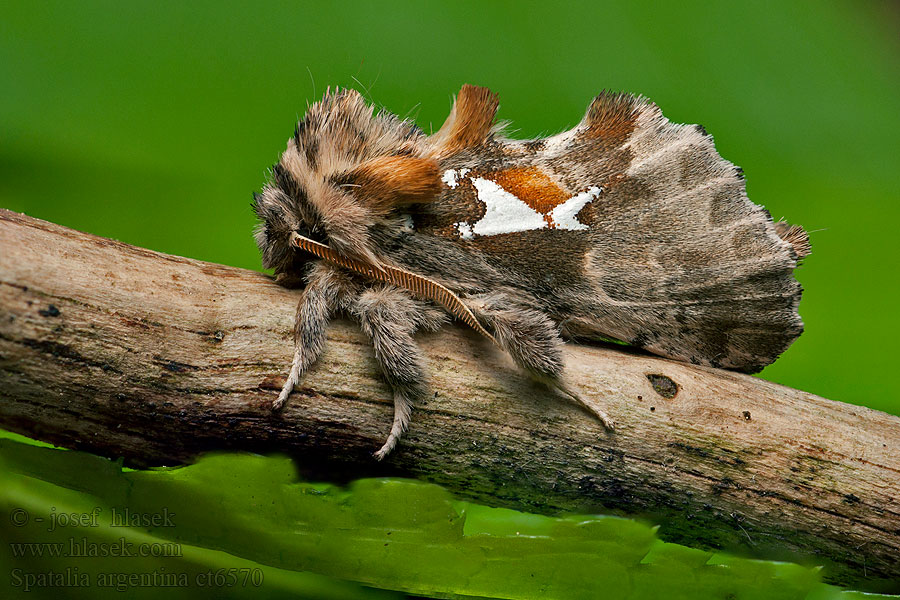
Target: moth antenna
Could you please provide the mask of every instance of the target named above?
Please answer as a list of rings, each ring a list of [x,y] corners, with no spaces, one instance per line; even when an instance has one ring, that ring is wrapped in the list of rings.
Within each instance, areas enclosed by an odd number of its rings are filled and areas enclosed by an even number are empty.
[[[442,306],[463,322],[498,346],[497,340],[481,324],[473,312],[464,304],[460,298],[445,286],[429,278],[393,266],[367,263],[339,255],[326,245],[293,232],[291,236],[291,244],[322,259],[370,278],[404,288],[423,298],[433,301]]]
[[[444,306],[452,314],[499,347],[497,340],[483,327],[474,314],[462,301],[459,297],[446,287],[433,280],[402,269],[391,267],[386,267],[386,273],[389,277],[388,281]]]

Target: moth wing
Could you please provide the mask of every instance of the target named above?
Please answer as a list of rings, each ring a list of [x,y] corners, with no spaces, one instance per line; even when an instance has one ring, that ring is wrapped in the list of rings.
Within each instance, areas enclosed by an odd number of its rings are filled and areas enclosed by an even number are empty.
[[[802,332],[803,325],[797,311],[801,288],[791,272],[809,251],[808,237],[802,228],[774,222],[767,211],[747,198],[742,171],[717,153],[712,138],[701,126],[675,124],[666,119],[656,105],[633,95],[603,93],[592,102],[582,122],[575,129],[544,140],[539,164],[572,191],[600,186],[603,192],[577,214],[578,221],[589,226],[590,248],[584,257],[583,270],[596,301],[582,303],[579,317],[566,322],[569,334],[612,336],[662,355],[697,363],[755,372],[776,359]]]
[[[445,261],[440,268],[468,263],[468,272],[454,272],[453,280],[493,281],[509,288],[518,288],[559,323],[568,337],[615,338],[665,356],[696,363],[753,372],[774,361],[803,331],[797,310],[801,289],[791,272],[809,251],[808,238],[802,228],[774,222],[766,210],[748,200],[741,170],[721,157],[703,127],[670,123],[655,105],[638,96],[605,92],[593,100],[583,120],[574,129],[546,139],[516,141],[503,139],[494,121],[497,97],[484,88],[465,86],[443,128],[427,140],[433,156],[438,158],[445,188],[440,198],[417,215],[416,230],[447,239],[469,253],[458,261]]]

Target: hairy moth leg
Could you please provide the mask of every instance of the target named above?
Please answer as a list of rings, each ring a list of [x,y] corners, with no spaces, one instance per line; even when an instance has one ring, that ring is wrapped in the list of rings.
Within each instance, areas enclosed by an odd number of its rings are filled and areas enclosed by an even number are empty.
[[[295,350],[290,373],[278,397],[273,403],[273,410],[280,409],[302,376],[318,358],[324,348],[327,325],[341,297],[348,294],[348,284],[342,275],[333,268],[320,263],[314,266],[307,277],[307,286],[303,291],[297,309],[294,326],[294,336]]]
[[[507,295],[502,293],[493,293],[467,299],[467,303],[482,322],[488,325],[500,346],[511,356],[516,363],[538,381],[565,394],[599,419],[608,430],[614,429],[613,421],[606,413],[588,403],[563,381],[564,362],[562,352],[563,343],[556,324],[544,314],[533,309],[520,306]]]
[[[391,452],[408,426],[413,401],[427,396],[427,388],[424,382],[423,356],[411,337],[417,328],[436,330],[447,320],[444,313],[414,300],[397,288],[385,287],[364,291],[350,308],[350,312],[357,318],[363,331],[372,340],[376,357],[393,392],[394,406],[394,417],[390,433],[385,443],[373,456],[380,461]]]

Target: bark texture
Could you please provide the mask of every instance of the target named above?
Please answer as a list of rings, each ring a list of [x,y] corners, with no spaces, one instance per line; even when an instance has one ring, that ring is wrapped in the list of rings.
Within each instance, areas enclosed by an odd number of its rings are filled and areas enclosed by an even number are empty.
[[[759,556],[826,564],[825,579],[862,588],[899,591],[900,571],[900,418],[865,408],[840,403],[733,372],[698,367],[605,347],[566,346],[570,384],[616,419],[618,431],[607,433],[597,418],[529,380],[500,352],[462,325],[417,338],[428,358],[432,400],[414,410],[411,429],[384,464],[371,458],[390,430],[393,404],[367,340],[352,322],[334,321],[324,356],[302,381],[281,414],[270,411],[292,360],[291,330],[298,292],[281,288],[263,274],[159,253],[94,236],[0,209],[0,427],[61,445],[123,459],[133,467],[187,462],[203,451],[227,449],[291,453],[306,476],[331,480],[384,474],[409,476],[442,484],[464,498],[536,512],[596,511],[646,517],[662,523],[663,539]]]

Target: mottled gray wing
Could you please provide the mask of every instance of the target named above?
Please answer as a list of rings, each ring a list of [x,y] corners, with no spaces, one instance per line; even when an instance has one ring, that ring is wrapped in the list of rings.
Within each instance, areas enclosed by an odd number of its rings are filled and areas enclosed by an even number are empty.
[[[576,315],[562,324],[570,336],[611,336],[666,356],[696,363],[754,372],[775,360],[804,329],[797,308],[802,289],[791,272],[809,251],[808,238],[801,228],[774,222],[766,210],[748,199],[741,170],[718,155],[711,138],[701,126],[670,123],[655,105],[637,96],[603,93],[595,99],[577,128],[542,141],[537,164],[572,192],[602,186],[602,193],[579,212],[576,219],[590,227],[590,247],[582,267],[596,297],[585,298]]]

